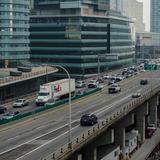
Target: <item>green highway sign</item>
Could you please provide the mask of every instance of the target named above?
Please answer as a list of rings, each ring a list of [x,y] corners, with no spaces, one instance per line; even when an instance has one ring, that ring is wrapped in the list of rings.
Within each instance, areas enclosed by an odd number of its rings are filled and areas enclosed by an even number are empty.
[[[157,70],[157,65],[155,64],[145,64],[144,67],[145,70]]]

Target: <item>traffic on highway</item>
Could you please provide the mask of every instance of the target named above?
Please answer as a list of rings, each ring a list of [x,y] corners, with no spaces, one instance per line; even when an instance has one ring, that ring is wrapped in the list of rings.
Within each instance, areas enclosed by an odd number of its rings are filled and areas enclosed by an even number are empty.
[[[31,118],[30,121],[25,122],[21,121],[19,125],[14,125],[8,128],[3,128],[0,133],[0,139],[1,143],[0,150],[0,159],[6,159],[10,160],[11,158],[17,160],[29,159],[27,160],[36,159],[40,159],[46,156],[51,153],[55,150],[64,145],[68,142],[68,115],[69,117],[68,109],[68,105],[64,105],[63,107],[53,109],[41,115],[35,115],[34,119]],[[150,72],[139,69],[131,73],[130,74],[130,69],[122,69],[120,72],[122,77],[129,74],[133,75],[128,78],[122,78],[125,79],[114,83],[120,85],[121,91],[116,93],[109,94],[108,92],[110,85],[108,87],[108,83],[111,77],[115,79],[116,75],[109,74],[101,76],[103,83],[96,83],[98,84],[103,84],[104,86],[102,90],[94,94],[72,102],[72,125],[71,134],[73,139],[78,136],[85,131],[90,125],[94,125],[95,123],[99,122],[112,113],[115,109],[120,107],[135,98],[133,94],[138,92],[137,98],[142,95],[147,92],[160,82],[159,75],[160,77],[160,72],[158,71]],[[82,88],[77,88],[77,90],[84,89],[88,89],[88,84],[90,84],[90,80],[86,80]],[[27,108],[31,106],[37,107],[34,99],[28,106],[21,108]],[[84,120],[89,126],[83,128]],[[141,84],[141,80],[147,80],[146,84]],[[95,115],[96,121],[94,117],[93,119],[94,121],[90,120],[92,119],[91,115]],[[119,71],[117,74],[120,80],[120,77]],[[92,78],[92,83],[96,82]],[[86,122],[89,121],[89,123]]]
[[[37,95],[32,99],[28,99],[24,98],[22,99],[18,99],[14,102],[8,104],[4,104],[4,105],[0,107],[5,109],[0,113],[0,119],[2,120],[6,119],[6,114],[8,115],[12,115],[17,116],[17,115],[33,111],[39,107],[39,108],[44,107],[47,105],[53,105],[58,101],[62,99],[66,98],[69,90],[67,83],[68,83],[67,78],[65,83],[60,82],[65,80],[61,80],[45,84],[41,86],[39,91]],[[105,86],[109,86],[108,91],[108,93],[116,93],[121,91],[121,88],[119,84],[117,84],[117,83],[133,76],[135,76],[143,72],[144,72],[143,64],[138,66],[133,66],[116,71],[114,74],[109,73],[107,74],[95,77],[92,80],[91,78],[83,80],[79,80],[79,79],[74,82],[74,80],[71,80],[71,86],[74,86],[71,88],[72,96],[81,96],[88,92],[97,88],[103,89]],[[53,90],[56,93],[52,93],[52,86],[54,85],[57,87]],[[60,89],[59,84],[63,84]],[[54,94],[54,98],[52,97]],[[9,116],[12,117],[13,119],[13,116]],[[16,114],[13,113],[17,112],[16,113]]]

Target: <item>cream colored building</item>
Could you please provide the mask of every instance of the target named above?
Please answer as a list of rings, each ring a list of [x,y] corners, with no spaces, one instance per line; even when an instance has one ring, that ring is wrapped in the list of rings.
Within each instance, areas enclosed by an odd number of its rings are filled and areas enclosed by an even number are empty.
[[[124,15],[133,19],[134,19],[135,23],[135,28],[136,32],[144,32],[145,30],[145,26],[143,22],[143,3],[141,2],[136,1],[138,0],[123,0],[122,9],[123,7],[122,11],[123,9],[123,15]]]

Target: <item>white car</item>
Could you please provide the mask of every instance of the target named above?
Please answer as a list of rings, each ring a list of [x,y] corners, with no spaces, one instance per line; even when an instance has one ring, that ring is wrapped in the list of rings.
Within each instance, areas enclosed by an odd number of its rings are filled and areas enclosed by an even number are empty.
[[[104,88],[104,84],[100,83],[101,84],[98,84],[97,88],[101,89]]]
[[[132,98],[137,98],[141,96],[141,91],[137,90],[139,91],[136,91],[136,92],[132,94]]]
[[[110,75],[106,75],[102,77],[105,79],[110,79],[112,77]]]
[[[117,93],[121,91],[121,88],[119,84],[114,83],[114,84],[111,85],[108,89],[108,93]]]
[[[100,83],[96,80],[90,80],[88,84],[88,88],[97,88],[97,87],[99,84]]]
[[[25,99],[18,99],[18,101],[17,99],[13,105],[14,108],[19,107],[23,107],[28,105],[29,103],[29,101]]]
[[[9,113],[9,112],[3,115],[2,120],[7,120],[11,119],[19,114],[19,111],[17,111],[13,112]]]
[[[82,88],[86,86],[84,81],[77,81],[76,84],[76,88]]]

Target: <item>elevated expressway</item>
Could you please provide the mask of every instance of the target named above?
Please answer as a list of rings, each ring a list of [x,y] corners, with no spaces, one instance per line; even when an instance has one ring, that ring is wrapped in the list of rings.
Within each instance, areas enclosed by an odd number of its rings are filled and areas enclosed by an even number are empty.
[[[122,91],[117,94],[108,94],[107,86],[101,91],[97,93],[87,97],[72,102],[72,132],[71,130],[72,138],[72,148],[68,148],[68,115],[69,117],[68,104],[60,107],[35,116],[10,125],[0,127],[0,160],[40,160],[44,160],[55,159],[59,157],[62,159],[70,154],[75,150],[83,146],[86,142],[90,140],[100,133],[107,129],[109,125],[117,121],[121,118],[127,114],[133,109],[148,99],[153,95],[159,92],[160,88],[160,71],[156,71],[152,72],[145,72],[126,80],[121,82]],[[85,113],[94,113],[98,116],[99,120],[98,124],[92,127],[81,127],[79,124],[79,118]],[[141,89],[142,96],[139,98],[131,98],[132,93],[140,89]],[[146,78],[150,81],[148,85],[142,86],[139,83],[141,78]]]

